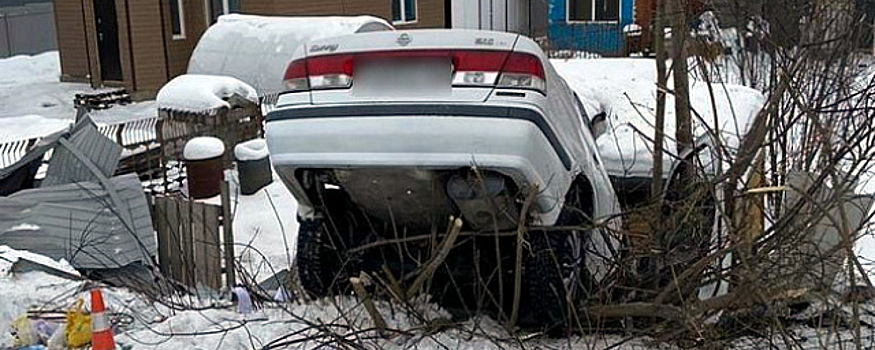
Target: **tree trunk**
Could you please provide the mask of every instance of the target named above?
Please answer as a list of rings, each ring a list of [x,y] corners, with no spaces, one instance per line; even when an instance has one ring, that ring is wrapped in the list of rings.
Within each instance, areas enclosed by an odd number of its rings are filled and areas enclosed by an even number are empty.
[[[652,32],[654,49],[656,56],[657,85],[656,90],[657,97],[656,104],[655,127],[653,159],[651,191],[651,200],[658,209],[662,201],[663,185],[662,177],[663,175],[663,159],[664,133],[665,103],[667,83],[667,72],[666,65],[667,55],[665,45],[665,1],[657,1],[657,7],[653,22]]]
[[[689,92],[688,69],[686,58],[685,44],[687,40],[688,32],[683,0],[669,0],[672,4],[670,14],[672,27],[673,69],[675,101],[676,129],[677,151],[679,155],[691,147],[693,142]],[[686,167],[688,170],[692,167]]]

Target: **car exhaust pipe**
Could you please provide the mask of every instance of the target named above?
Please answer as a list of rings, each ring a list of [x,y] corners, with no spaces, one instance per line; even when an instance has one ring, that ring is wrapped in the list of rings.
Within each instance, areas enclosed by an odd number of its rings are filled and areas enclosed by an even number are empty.
[[[505,177],[497,173],[487,172],[479,176],[468,176],[467,178],[457,175],[452,176],[447,183],[447,193],[460,210],[464,218],[473,228],[481,230],[509,230],[517,227],[518,219],[518,210],[514,204],[513,197],[508,190]]]

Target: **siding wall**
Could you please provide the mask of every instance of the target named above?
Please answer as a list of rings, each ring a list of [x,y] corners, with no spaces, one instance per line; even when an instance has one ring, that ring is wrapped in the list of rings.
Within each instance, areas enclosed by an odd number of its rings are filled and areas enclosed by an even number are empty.
[[[383,18],[391,23],[391,0],[328,0],[322,1],[300,0],[242,0],[241,12],[250,14],[294,16],[327,15],[371,15]],[[444,12],[445,0],[418,0],[418,22],[405,25],[397,25],[398,28],[443,28],[445,24],[445,16]]]
[[[83,6],[85,37],[86,47],[88,51],[88,59],[90,70],[90,80],[92,84],[98,86],[103,84],[100,71],[100,58],[98,53],[96,27],[94,11],[94,4],[93,0],[80,0]]]
[[[579,50],[609,56],[621,56],[624,52],[625,37],[622,31],[623,26],[632,23],[633,15],[633,0],[621,0],[620,7],[620,17],[618,22],[570,23],[566,19],[567,5],[566,0],[550,0],[549,21],[549,36],[551,49],[568,50]]]
[[[135,90],[135,77],[132,62],[133,58],[131,54],[132,50],[129,33],[130,29],[128,18],[130,14],[128,7],[129,0],[115,0],[118,27],[119,49],[120,62],[125,88],[131,91]]]
[[[58,44],[61,62],[62,79],[66,81],[87,79],[89,74],[88,52],[85,43],[85,33],[83,17],[83,9],[81,0],[54,0],[54,5],[55,21],[57,30]]]
[[[183,0],[184,27],[185,38],[181,39],[173,39],[170,17],[170,1],[176,0],[163,0],[164,26],[164,32],[167,49],[167,78],[171,79],[186,72],[188,63],[190,56],[200,37],[207,28],[207,21],[206,6],[204,0]]]
[[[163,37],[162,30],[161,0],[128,0],[129,9],[128,14],[131,31],[130,36],[132,63],[136,83],[135,90],[156,91],[167,81],[167,63],[165,53],[164,41],[159,39]]]

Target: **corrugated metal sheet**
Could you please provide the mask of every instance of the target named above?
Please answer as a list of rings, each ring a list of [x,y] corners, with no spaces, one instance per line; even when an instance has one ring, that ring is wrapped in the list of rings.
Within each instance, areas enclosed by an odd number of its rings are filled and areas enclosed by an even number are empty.
[[[27,140],[28,146],[32,141],[37,143],[22,156],[18,159],[18,154],[14,153],[10,155],[4,154],[4,165],[8,160],[17,159],[13,162],[0,170],[0,195],[8,195],[25,188],[32,188],[32,178],[36,173],[36,169],[23,169],[35,166],[39,166],[46,153],[49,152],[56,146],[58,139],[67,135],[68,131],[60,131],[37,140]],[[29,174],[30,179],[18,179],[14,178],[22,171],[33,172]]]
[[[104,178],[112,176],[118,164],[123,148],[115,142],[100,133],[93,123],[89,121],[77,123],[69,142],[76,150],[71,150],[66,146],[58,147],[55,151],[49,164],[45,179],[42,184],[43,187],[59,185],[77,182],[93,182],[98,181],[98,175],[93,172],[86,163],[75,155],[77,150],[99,169]]]
[[[43,254],[56,259],[65,259],[78,268],[115,268],[138,262],[151,263],[151,256],[157,255],[157,244],[152,225],[149,205],[136,175],[130,174],[109,179],[107,187],[96,182],[83,182],[22,191],[5,198],[0,198],[0,244]],[[114,204],[113,195],[118,199],[118,204]]]

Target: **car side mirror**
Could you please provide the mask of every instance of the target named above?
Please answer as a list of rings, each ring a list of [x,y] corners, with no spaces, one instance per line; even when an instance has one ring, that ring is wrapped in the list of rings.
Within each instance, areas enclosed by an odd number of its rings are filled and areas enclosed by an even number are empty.
[[[607,121],[605,112],[601,112],[592,117],[591,123],[591,131],[593,135],[594,139],[597,139],[603,134],[607,131]]]

